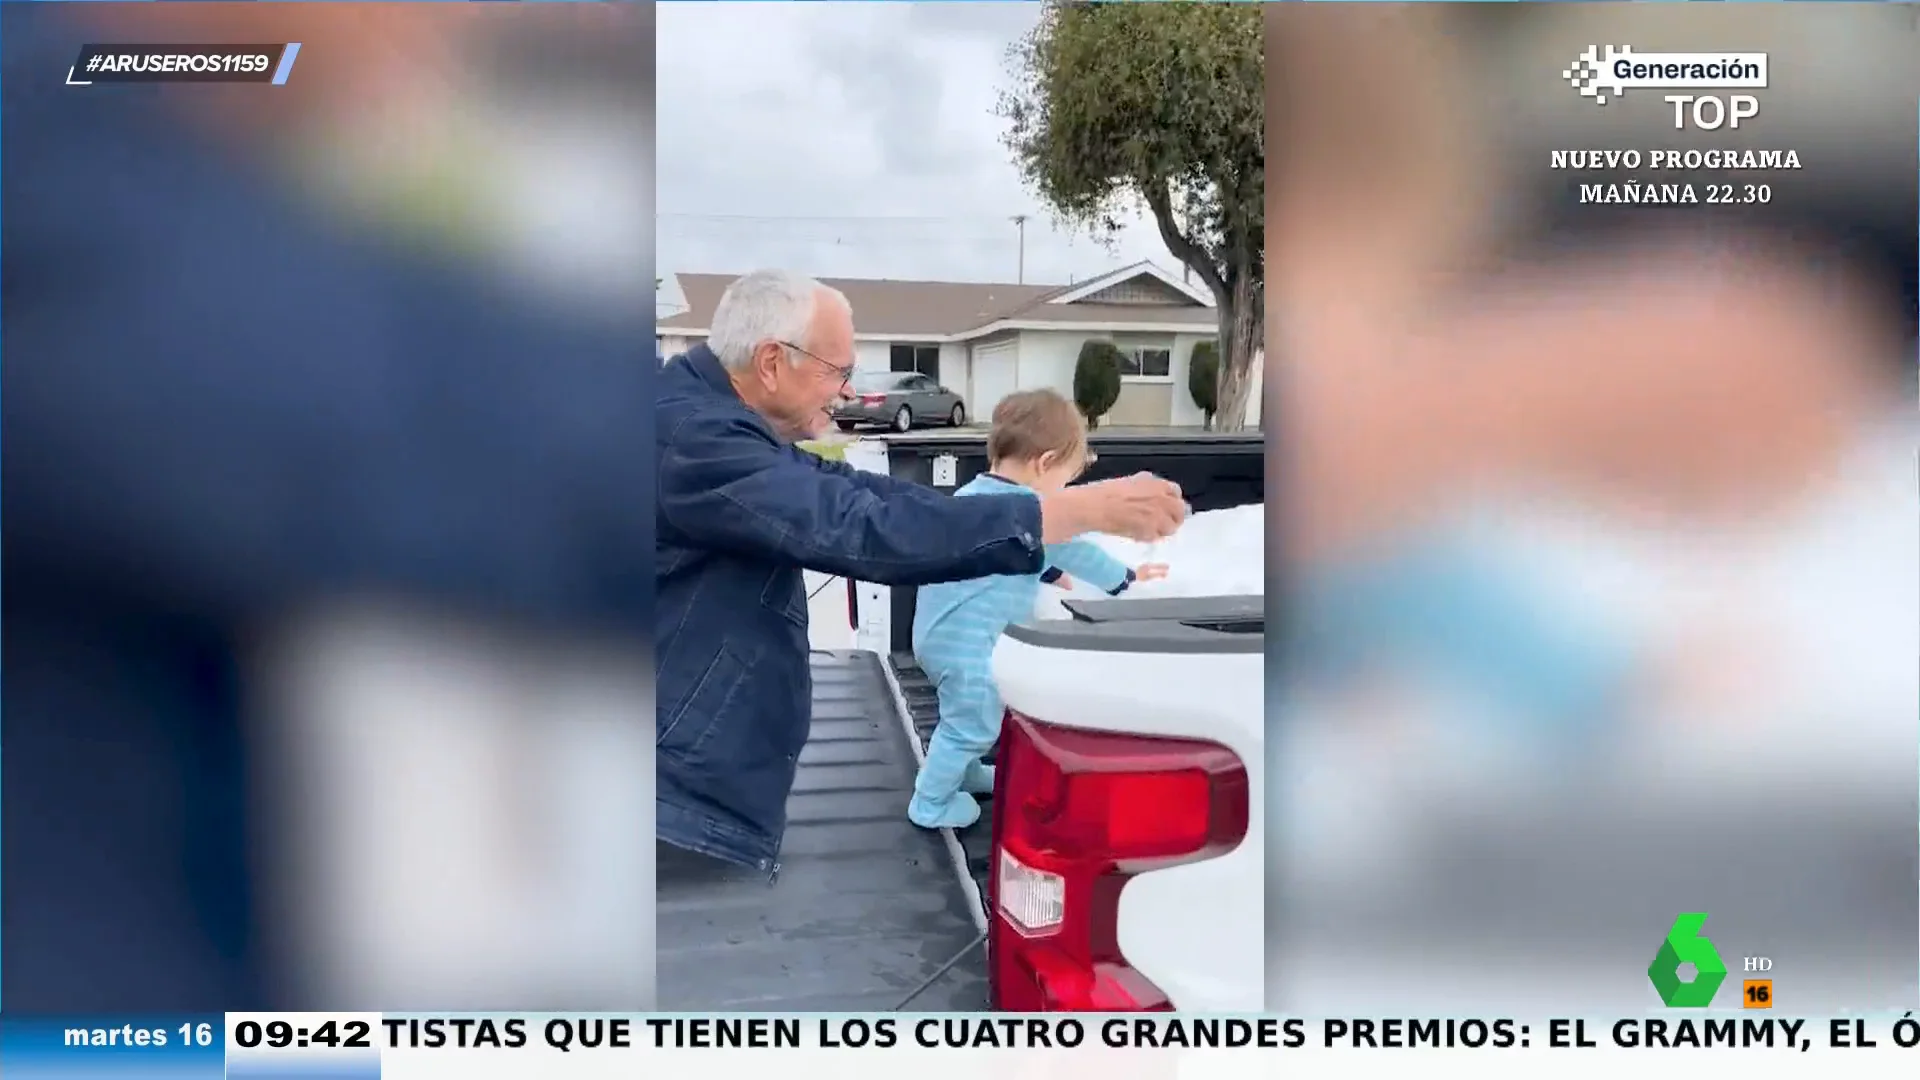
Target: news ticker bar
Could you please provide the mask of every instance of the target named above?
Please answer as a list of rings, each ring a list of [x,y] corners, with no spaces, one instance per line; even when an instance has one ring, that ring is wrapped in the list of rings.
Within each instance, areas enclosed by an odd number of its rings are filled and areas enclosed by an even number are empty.
[[[79,86],[114,83],[151,83],[158,82],[287,84],[302,45],[297,42],[274,44],[86,44],[66,75],[66,85]]]
[[[1174,1014],[469,1014],[268,1014],[0,1019],[0,1071],[8,1080],[142,1078],[157,1080],[332,1080],[632,1077],[641,1068],[703,1078],[717,1071],[780,1068],[855,1079],[896,1080],[903,1068],[929,1077],[1031,1061],[1031,1072],[1071,1079],[1073,1072],[1152,1057],[1171,1065],[1169,1080],[1197,1062],[1209,1080],[1223,1071],[1265,1079],[1277,1061],[1305,1056],[1324,1069],[1345,1060],[1377,1070],[1382,1054],[1471,1055],[1476,1076],[1527,1076],[1582,1060],[1697,1080],[1701,1055],[1735,1057],[1743,1078],[1822,1074],[1834,1065],[1809,1052],[1844,1053],[1850,1077],[1912,1077],[1920,1061],[1920,1020],[1912,1014],[1799,1019],[1715,1009],[1667,1009],[1625,1018],[1211,1016]]]

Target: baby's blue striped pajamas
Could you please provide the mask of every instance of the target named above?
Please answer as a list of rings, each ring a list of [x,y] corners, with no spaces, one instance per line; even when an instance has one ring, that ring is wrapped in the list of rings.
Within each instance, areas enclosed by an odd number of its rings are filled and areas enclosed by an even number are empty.
[[[1040,586],[1064,573],[1114,594],[1122,592],[1134,580],[1134,572],[1091,542],[1078,540],[1047,546],[1045,567],[1040,574],[998,576],[927,586],[919,589],[913,631],[915,657],[938,691],[939,718],[907,812],[912,823],[927,828],[963,828],[976,822],[981,810],[972,795],[992,790],[992,771],[981,760],[999,738],[1004,708],[992,676],[991,657],[1000,635],[1011,624],[1032,619]],[[956,498],[980,494],[1033,493],[1031,489],[989,473],[979,476],[955,492]]]

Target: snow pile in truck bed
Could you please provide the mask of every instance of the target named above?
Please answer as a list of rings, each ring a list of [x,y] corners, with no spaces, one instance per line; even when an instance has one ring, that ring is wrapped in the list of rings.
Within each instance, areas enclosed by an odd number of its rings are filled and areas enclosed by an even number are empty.
[[[1263,503],[1193,514],[1175,535],[1154,546],[1097,533],[1084,537],[1132,568],[1148,562],[1160,562],[1170,567],[1167,579],[1137,583],[1124,594],[1130,598],[1236,595],[1264,595],[1264,507]],[[1104,592],[1076,579],[1070,589],[1043,585],[1035,612],[1037,618],[1067,618],[1062,601],[1077,597],[1104,598]]]

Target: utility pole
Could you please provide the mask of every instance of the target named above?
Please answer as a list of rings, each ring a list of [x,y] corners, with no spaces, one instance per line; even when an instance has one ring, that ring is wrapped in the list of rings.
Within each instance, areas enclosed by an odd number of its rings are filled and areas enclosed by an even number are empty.
[[[1017,284],[1024,285],[1024,231],[1028,216],[1023,214],[1013,216],[1010,220],[1016,225],[1018,233],[1018,245]]]

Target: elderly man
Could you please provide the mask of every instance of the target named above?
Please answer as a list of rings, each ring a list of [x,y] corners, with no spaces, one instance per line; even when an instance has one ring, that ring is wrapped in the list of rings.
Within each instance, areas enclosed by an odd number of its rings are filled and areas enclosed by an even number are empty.
[[[1145,474],[1081,486],[1038,498],[1026,493],[956,500],[927,487],[821,460],[792,446],[792,441],[824,433],[855,369],[852,312],[844,296],[803,276],[760,270],[729,286],[713,315],[709,341],[670,362],[663,372],[657,407],[658,482],[657,547],[657,829],[660,840],[687,851],[773,872],[797,759],[809,731],[811,694],[803,568],[899,586],[1040,570],[1044,546],[1093,530],[1153,541],[1174,531],[1186,509],[1177,485]]]

